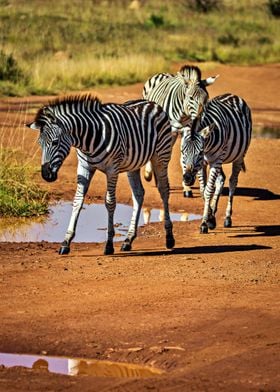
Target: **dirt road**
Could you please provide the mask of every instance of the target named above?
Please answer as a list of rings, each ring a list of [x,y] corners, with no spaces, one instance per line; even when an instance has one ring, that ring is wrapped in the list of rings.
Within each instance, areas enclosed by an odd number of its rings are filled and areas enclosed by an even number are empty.
[[[280,197],[279,162],[280,140],[254,138],[246,158],[247,172],[240,175],[239,188],[235,199],[232,229],[224,229],[222,225],[226,202],[224,195],[220,202],[216,229],[207,235],[199,235],[199,221],[173,223],[176,245],[172,252],[164,248],[164,232],[162,223],[151,224],[143,227],[134,243],[132,252],[121,253],[117,242],[114,256],[103,256],[103,244],[73,243],[70,256],[58,256],[59,244],[45,243],[0,243],[0,267],[1,313],[0,352],[88,358],[138,364],[154,367],[165,371],[162,375],[150,378],[128,378],[60,375],[49,373],[45,369],[0,368],[0,390],[4,392],[19,391],[201,391],[260,391],[271,392],[280,390],[280,301],[279,246],[280,224],[279,219]],[[219,66],[209,72],[222,75],[209,90],[211,96],[226,92],[240,94],[252,108],[254,124],[280,126],[280,93],[279,87],[280,65],[250,68]],[[171,210],[202,213],[202,201],[196,186],[193,199],[183,199],[181,189],[181,171],[179,163],[179,144],[176,143],[170,166]],[[54,198],[71,200],[75,190],[76,155],[72,154],[62,168],[57,182],[49,185]],[[141,84],[135,86],[97,90],[99,96],[105,101],[122,101],[139,97]],[[93,180],[87,201],[101,201],[105,191],[105,178],[99,173]],[[153,183],[146,184],[145,206],[161,208],[159,196]],[[132,204],[126,176],[122,174],[118,186],[118,202]],[[35,143],[36,135],[27,129],[25,144]],[[20,103],[20,98],[8,102]],[[2,108],[8,100],[1,100]],[[38,153],[34,159],[41,161]]]

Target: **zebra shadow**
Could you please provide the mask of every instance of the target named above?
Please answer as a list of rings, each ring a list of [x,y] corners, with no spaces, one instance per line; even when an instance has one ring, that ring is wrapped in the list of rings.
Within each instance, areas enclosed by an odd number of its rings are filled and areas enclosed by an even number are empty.
[[[248,237],[270,237],[279,236],[280,234],[280,225],[269,225],[265,226],[263,225],[259,225],[261,226],[256,226],[251,228],[251,233],[237,234],[232,237],[236,237],[241,238]],[[242,228],[239,226],[234,226],[237,228]]]
[[[276,194],[271,191],[267,189],[259,188],[255,188],[237,187],[236,191],[235,192],[235,196],[245,196],[254,198],[254,200],[278,200],[280,199],[280,195]],[[222,194],[226,196],[228,196],[229,191],[229,187],[224,187]]]
[[[192,255],[196,254],[223,253],[232,252],[249,251],[260,250],[273,249],[269,246],[266,246],[253,244],[251,245],[223,245],[205,246],[185,247],[181,247],[175,248],[171,251],[163,250],[162,251],[158,250],[157,251],[145,250],[133,251],[125,253],[115,253],[115,256],[121,257],[132,256],[141,256],[139,257],[146,256],[174,256],[174,254],[185,254]]]

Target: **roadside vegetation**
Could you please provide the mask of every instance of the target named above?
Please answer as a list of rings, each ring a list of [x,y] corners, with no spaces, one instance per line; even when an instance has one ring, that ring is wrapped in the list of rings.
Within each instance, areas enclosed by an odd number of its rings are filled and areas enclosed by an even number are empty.
[[[76,0],[0,0],[0,96],[13,96],[59,94],[92,89],[97,86],[125,85],[144,81],[153,74],[159,72],[168,72],[172,62],[215,62],[237,64],[258,64],[280,62],[280,0]],[[23,145],[14,139],[19,122],[7,128],[3,124],[0,130],[0,216],[32,216],[46,213],[48,206],[48,194],[39,187],[34,179],[38,170],[33,166]],[[12,129],[12,139],[7,138],[7,133]]]
[[[26,217],[43,215],[47,213],[48,209],[48,193],[41,188],[35,179],[38,174],[38,168],[34,165],[33,160],[37,150],[37,146],[26,146],[24,138],[25,132],[21,129],[19,125],[11,124],[7,121],[0,129],[0,217]],[[20,111],[16,117],[15,122],[22,123],[22,117],[25,116],[25,112]]]
[[[92,89],[96,86],[128,84],[143,81],[153,73],[169,70],[170,63],[175,61],[196,62],[211,61],[236,64],[260,64],[280,61],[280,47],[279,0],[163,0],[29,0],[0,0],[0,95],[55,94],[78,90]]]
[[[40,188],[34,181],[33,176],[36,170],[35,167],[23,165],[18,159],[18,151],[0,150],[0,216],[3,217],[12,217],[10,216],[25,217],[36,216],[46,214],[48,210],[48,198],[47,193]]]

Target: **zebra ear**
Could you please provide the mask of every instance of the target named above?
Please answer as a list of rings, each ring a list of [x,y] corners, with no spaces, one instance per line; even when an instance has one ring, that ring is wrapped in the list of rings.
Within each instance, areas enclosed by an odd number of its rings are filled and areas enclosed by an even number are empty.
[[[52,123],[56,123],[56,117],[52,110],[48,107],[44,107],[43,110],[43,114],[48,117],[48,118]]]
[[[201,82],[200,82],[204,87],[205,85],[205,87],[213,84],[220,75],[218,73],[218,75],[211,77],[206,78],[208,79],[201,80]]]
[[[25,124],[25,126],[30,128],[34,130],[40,130],[41,128],[38,123],[34,122],[29,123]]]
[[[213,123],[209,125],[198,132],[204,139],[206,139],[214,129],[215,127],[215,123]]]

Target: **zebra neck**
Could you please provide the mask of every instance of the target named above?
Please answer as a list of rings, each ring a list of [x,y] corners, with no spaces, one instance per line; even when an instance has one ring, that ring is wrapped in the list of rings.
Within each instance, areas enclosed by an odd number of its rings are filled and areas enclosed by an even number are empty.
[[[106,145],[109,146],[112,135],[111,131],[112,127],[107,124],[101,116],[94,115],[94,120],[85,122],[76,122],[75,126],[73,126],[70,132],[73,143],[72,145],[76,148],[87,154],[94,154],[101,148],[105,148]]]

